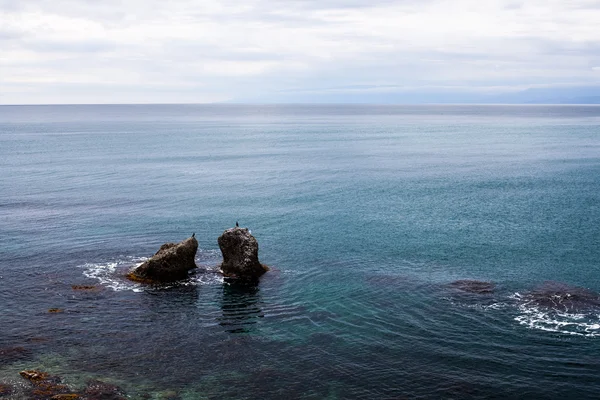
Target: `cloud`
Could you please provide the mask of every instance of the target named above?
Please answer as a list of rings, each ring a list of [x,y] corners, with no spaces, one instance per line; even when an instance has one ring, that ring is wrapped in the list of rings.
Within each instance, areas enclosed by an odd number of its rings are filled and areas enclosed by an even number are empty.
[[[597,85],[600,79],[595,66],[600,65],[600,41],[596,25],[600,18],[600,2],[585,0],[570,1],[458,0],[387,0],[383,1],[341,0],[276,0],[220,1],[184,0],[169,2],[154,0],[106,1],[78,0],[31,0],[19,2],[0,0],[0,103],[37,102],[42,98],[49,102],[165,102],[165,92],[172,102],[197,102],[252,98],[255,93],[270,94],[276,102],[277,94],[312,89],[318,102],[318,93],[336,90],[363,91],[444,88],[467,91],[480,88],[503,91],[538,85]],[[113,99],[103,88],[111,87]]]

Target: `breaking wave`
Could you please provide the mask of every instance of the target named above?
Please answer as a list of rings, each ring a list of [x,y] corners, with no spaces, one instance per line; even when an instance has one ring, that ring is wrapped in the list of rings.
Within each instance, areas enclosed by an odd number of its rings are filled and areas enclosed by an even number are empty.
[[[96,263],[87,263],[80,266],[83,270],[83,274],[85,277],[97,280],[102,286],[109,288],[115,291],[127,291],[142,292],[149,286],[127,280],[126,274],[133,268],[138,266],[149,258],[143,257],[125,256],[112,261]],[[199,251],[199,253],[196,260],[199,268],[192,273],[187,280],[168,285],[152,286],[154,288],[165,289],[176,286],[182,286],[216,284],[223,283],[223,278],[218,269],[218,251],[210,250]]]
[[[564,334],[591,337],[600,337],[600,298],[597,294],[582,288],[546,283],[540,289],[527,293],[515,293],[509,297],[517,303],[518,315],[513,319],[528,328]]]

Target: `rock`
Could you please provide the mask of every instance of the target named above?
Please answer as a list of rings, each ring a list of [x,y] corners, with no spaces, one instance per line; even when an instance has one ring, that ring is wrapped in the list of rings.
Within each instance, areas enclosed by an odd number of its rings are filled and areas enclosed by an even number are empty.
[[[60,377],[52,376],[45,372],[36,370],[27,370],[19,372],[21,376],[31,382],[33,386],[30,391],[29,399],[50,399],[57,395],[70,393],[69,388],[65,385],[61,383]]]
[[[224,276],[246,280],[255,280],[269,269],[258,261],[258,241],[252,236],[247,228],[234,227],[227,230],[218,238],[218,243],[223,256],[223,262],[220,266]]]
[[[50,400],[74,400],[79,399],[82,397],[78,394],[74,393],[69,393],[67,394],[58,394],[51,397]]]
[[[450,286],[461,291],[470,293],[479,294],[488,294],[493,292],[495,288],[495,284],[490,282],[481,281],[473,280],[458,280],[451,283]]]
[[[600,310],[600,294],[582,287],[572,286],[563,283],[550,281],[544,283],[534,290],[523,295],[522,300],[531,305],[545,309],[552,309],[565,312],[572,312],[576,313]]]
[[[172,390],[168,390],[160,393],[159,398],[162,400],[175,400],[180,399],[180,397],[176,391]]]
[[[31,358],[31,351],[23,347],[17,346],[19,347],[14,347],[0,348],[0,364],[23,360]]]
[[[35,370],[20,371],[20,375],[31,383],[31,387],[26,389],[27,399],[32,400],[73,400],[77,399],[94,400],[126,400],[127,396],[122,389],[114,385],[97,380],[89,380],[86,387],[83,391],[74,391],[66,385],[62,384],[62,379],[57,376],[52,376],[46,372]],[[0,384],[0,397],[5,393],[13,394],[13,388]]]
[[[0,397],[3,397],[11,395],[13,392],[13,387],[7,384],[0,383]]]
[[[72,285],[72,289],[78,291],[93,291],[98,289],[98,287],[94,285]]]
[[[96,380],[90,380],[83,394],[85,399],[90,400],[126,400],[125,393],[117,386],[100,381]]]
[[[50,376],[48,373],[36,370],[24,370],[19,373],[23,378],[28,380],[31,382],[39,382],[44,381],[50,378]]]
[[[196,268],[195,257],[198,247],[198,243],[195,237],[191,237],[179,243],[167,243],[162,245],[155,255],[129,273],[127,276],[131,280],[144,283],[152,283],[171,282],[188,278],[188,271]]]

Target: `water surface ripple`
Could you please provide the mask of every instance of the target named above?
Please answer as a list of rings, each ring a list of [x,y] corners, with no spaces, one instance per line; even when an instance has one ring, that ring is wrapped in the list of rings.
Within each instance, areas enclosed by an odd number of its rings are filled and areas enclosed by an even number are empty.
[[[20,370],[38,368],[61,376],[67,384],[79,389],[91,378],[119,385],[132,398],[296,399],[596,398],[600,388],[600,269],[600,107],[572,106],[378,106],[109,105],[103,106],[0,106],[0,382],[21,388]],[[188,281],[167,286],[145,286],[125,280],[126,271],[153,254],[163,242],[185,239],[194,231],[199,241],[198,270]],[[250,228],[259,241],[261,260],[272,268],[256,287],[227,282],[217,273],[220,256],[216,238],[237,221]],[[491,290],[470,290],[464,279],[493,283]],[[73,285],[95,286],[84,291]]]

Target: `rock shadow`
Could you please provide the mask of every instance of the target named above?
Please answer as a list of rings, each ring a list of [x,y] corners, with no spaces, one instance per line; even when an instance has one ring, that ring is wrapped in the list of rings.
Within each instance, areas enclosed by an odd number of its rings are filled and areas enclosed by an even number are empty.
[[[235,280],[226,279],[223,288],[223,293],[221,305],[222,311],[222,317],[219,318],[219,324],[225,328],[228,333],[249,333],[252,329],[253,325],[257,324],[259,318],[265,317],[260,305],[261,301],[260,291],[257,282],[242,282]]]

